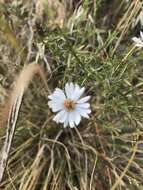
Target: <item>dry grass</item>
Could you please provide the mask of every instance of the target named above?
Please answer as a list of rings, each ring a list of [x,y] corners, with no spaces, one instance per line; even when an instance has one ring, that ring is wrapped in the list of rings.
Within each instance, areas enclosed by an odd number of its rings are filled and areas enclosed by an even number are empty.
[[[142,6],[139,0],[135,0],[127,2],[123,0],[108,1],[104,0],[68,1],[64,0],[60,1],[36,1],[15,0],[1,3],[0,16],[1,33],[0,42],[0,83],[4,92],[0,92],[1,101],[5,102],[6,108],[3,115],[3,108],[1,112],[1,123],[6,126],[0,128],[0,147],[5,142],[9,145],[6,152],[8,156],[8,161],[4,176],[0,186],[2,190],[109,190],[142,190],[143,186],[142,180],[143,176],[143,121],[142,117],[143,111],[143,80],[142,51],[134,47],[130,39],[134,35],[139,31],[141,27],[138,28],[140,15],[142,10]],[[52,120],[53,115],[48,108],[47,103],[47,97],[49,92],[47,84],[53,89],[57,86],[63,87],[67,81],[73,81],[86,86],[87,91],[86,93],[92,96],[91,104],[92,110],[91,118],[82,122],[79,127],[72,130],[68,128],[64,129],[59,125],[55,124]],[[32,79],[35,74],[39,75],[44,83],[41,86],[41,81],[36,78]],[[7,156],[2,158],[7,160]],[[25,91],[24,99],[22,98]],[[8,123],[4,124],[8,119]],[[3,166],[5,170],[5,162]]]
[[[46,84],[46,79],[42,70],[40,66],[35,64],[31,64],[29,65],[24,67],[20,74],[17,78],[15,82],[15,86],[13,90],[10,94],[10,99],[6,101],[6,104],[4,108],[3,107],[3,112],[1,116],[1,120],[0,127],[5,127],[7,121],[7,127],[6,125],[7,130],[5,142],[1,152],[0,161],[0,182],[2,181],[4,173],[6,167],[7,161],[11,147],[13,138],[15,133],[16,124],[18,117],[21,104],[24,93],[28,86],[31,80],[35,74],[39,74],[39,75],[42,79],[46,88],[48,89],[47,82]]]

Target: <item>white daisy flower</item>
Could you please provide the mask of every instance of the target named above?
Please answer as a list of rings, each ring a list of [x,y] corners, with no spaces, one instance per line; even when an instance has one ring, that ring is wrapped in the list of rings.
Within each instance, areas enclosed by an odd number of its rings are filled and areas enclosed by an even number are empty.
[[[134,41],[135,45],[135,46],[139,47],[143,47],[143,32],[141,30],[140,33],[140,37],[133,37],[132,40]]]
[[[88,101],[90,98],[90,96],[83,97],[81,98],[85,90],[85,88],[84,87],[80,88],[79,85],[71,83],[66,83],[65,87],[65,91],[62,90],[58,88],[56,88],[54,92],[49,96],[48,96],[50,100],[48,103],[49,107],[51,108],[53,112],[58,112],[56,116],[52,119],[58,123],[63,123],[65,128],[66,127],[69,125],[72,128],[79,125],[80,121],[81,121],[81,117],[88,118],[89,118],[89,114],[91,113],[90,105],[88,102]]]

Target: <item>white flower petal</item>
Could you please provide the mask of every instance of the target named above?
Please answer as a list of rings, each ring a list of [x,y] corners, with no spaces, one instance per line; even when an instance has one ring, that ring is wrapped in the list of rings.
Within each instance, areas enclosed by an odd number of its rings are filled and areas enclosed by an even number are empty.
[[[83,86],[78,92],[76,95],[77,96],[73,99],[76,101],[79,100],[79,99],[83,94],[85,90],[85,88]]]
[[[64,114],[60,117],[59,121],[60,123],[64,123],[68,118],[68,112],[65,110]]]
[[[143,44],[135,44],[136,47],[138,47],[142,48],[143,46]]]
[[[64,109],[64,105],[61,103],[56,103],[52,101],[49,101],[48,104],[50,108],[51,108],[53,112],[56,112],[61,110]]]
[[[54,100],[58,100],[58,99],[62,101],[64,101],[66,98],[64,93],[61,89],[57,88],[56,88],[53,94],[47,97],[50,99]]]
[[[48,102],[49,107],[52,108],[54,106],[59,105],[63,105],[61,103],[55,102],[51,100]]]
[[[87,118],[89,118],[88,114],[92,113],[91,112],[91,110],[89,109],[80,108],[76,108],[76,109],[81,116]]]
[[[74,86],[73,83],[68,84],[70,83],[66,83],[65,88],[66,95],[68,99],[70,99],[72,95],[74,90]]]
[[[53,99],[53,94],[52,94],[48,96],[49,99]]]
[[[83,103],[79,104],[76,104],[76,107],[79,108],[89,108],[90,106],[90,104],[88,103]]]
[[[51,108],[53,112],[57,112],[62,110],[63,108],[55,106],[56,107],[53,107]]]
[[[84,103],[88,101],[91,97],[90,96],[86,96],[86,97],[80,99],[76,102],[78,103],[81,104],[79,103]]]
[[[58,123],[59,123],[61,118],[62,118],[65,113],[65,110],[60,111],[57,115],[56,113],[56,116],[52,119],[55,121]]]
[[[77,126],[78,126],[81,120],[81,116],[79,112],[75,109],[75,110],[69,113],[69,114],[72,118],[72,119],[76,125]],[[71,119],[70,117],[69,119]]]
[[[70,112],[69,115],[69,125],[71,128],[75,127],[74,120],[74,112]]]
[[[140,32],[140,36],[142,41],[143,41],[143,32],[141,30]]]
[[[78,126],[81,120],[81,115],[78,113],[76,113],[75,118],[75,122],[76,126]]]
[[[53,104],[52,103],[54,102],[50,101],[49,100],[48,104],[51,109],[52,107]]]
[[[140,38],[134,37],[131,39],[136,43],[134,44],[138,47],[143,47],[143,43]]]
[[[78,96],[78,94],[80,90],[80,88],[78,84],[75,84],[74,88],[74,92],[72,94],[71,99],[74,100],[75,100],[76,96]]]
[[[59,97],[55,98],[55,97],[49,101],[52,101],[53,104],[63,104],[65,100],[61,100]]]
[[[68,125],[69,121],[69,115],[68,113],[67,118],[64,122],[64,127],[65,129]]]
[[[136,37],[133,37],[132,40],[136,43],[142,43],[141,39]]]
[[[68,98],[70,95],[70,88],[69,83],[66,83],[65,88],[66,97]]]

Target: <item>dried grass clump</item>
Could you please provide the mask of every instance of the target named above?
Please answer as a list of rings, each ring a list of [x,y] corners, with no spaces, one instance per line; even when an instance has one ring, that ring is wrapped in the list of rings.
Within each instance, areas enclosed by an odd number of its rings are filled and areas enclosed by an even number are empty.
[[[4,172],[9,154],[11,146],[15,131],[16,124],[18,117],[19,112],[22,101],[23,95],[34,75],[37,74],[39,75],[44,83],[44,84],[47,89],[47,83],[43,72],[40,66],[35,64],[31,64],[29,65],[24,67],[20,74],[17,78],[15,82],[15,85],[13,90],[10,94],[9,100],[7,100],[6,105],[4,109],[3,113],[1,116],[1,120],[0,127],[5,127],[4,124],[6,124],[6,120],[7,122],[7,127],[6,125],[7,130],[6,137],[3,149],[2,149],[0,157],[0,181],[2,180]]]

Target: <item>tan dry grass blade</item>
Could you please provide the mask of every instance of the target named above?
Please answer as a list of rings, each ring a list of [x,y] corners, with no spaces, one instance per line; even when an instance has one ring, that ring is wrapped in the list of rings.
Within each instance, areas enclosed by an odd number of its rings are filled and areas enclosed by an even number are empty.
[[[37,182],[42,170],[44,167],[46,163],[44,160],[44,151],[45,145],[43,145],[39,150],[33,163],[31,167],[26,170],[25,174],[22,179],[22,182],[19,188],[19,190],[34,190],[37,184]]]
[[[3,125],[6,121],[5,120],[7,120],[7,128],[5,143],[1,152],[0,157],[0,182],[1,182],[3,177],[7,162],[11,146],[14,135],[15,130],[19,112],[22,101],[23,95],[29,84],[35,74],[38,74],[42,79],[42,80],[48,91],[48,85],[47,87],[46,79],[44,73],[39,65],[35,64],[31,64],[29,65],[24,67],[23,69],[17,78],[15,84],[14,88],[11,94],[11,96],[5,108],[4,114],[5,112],[4,122],[3,120],[2,123]]]

